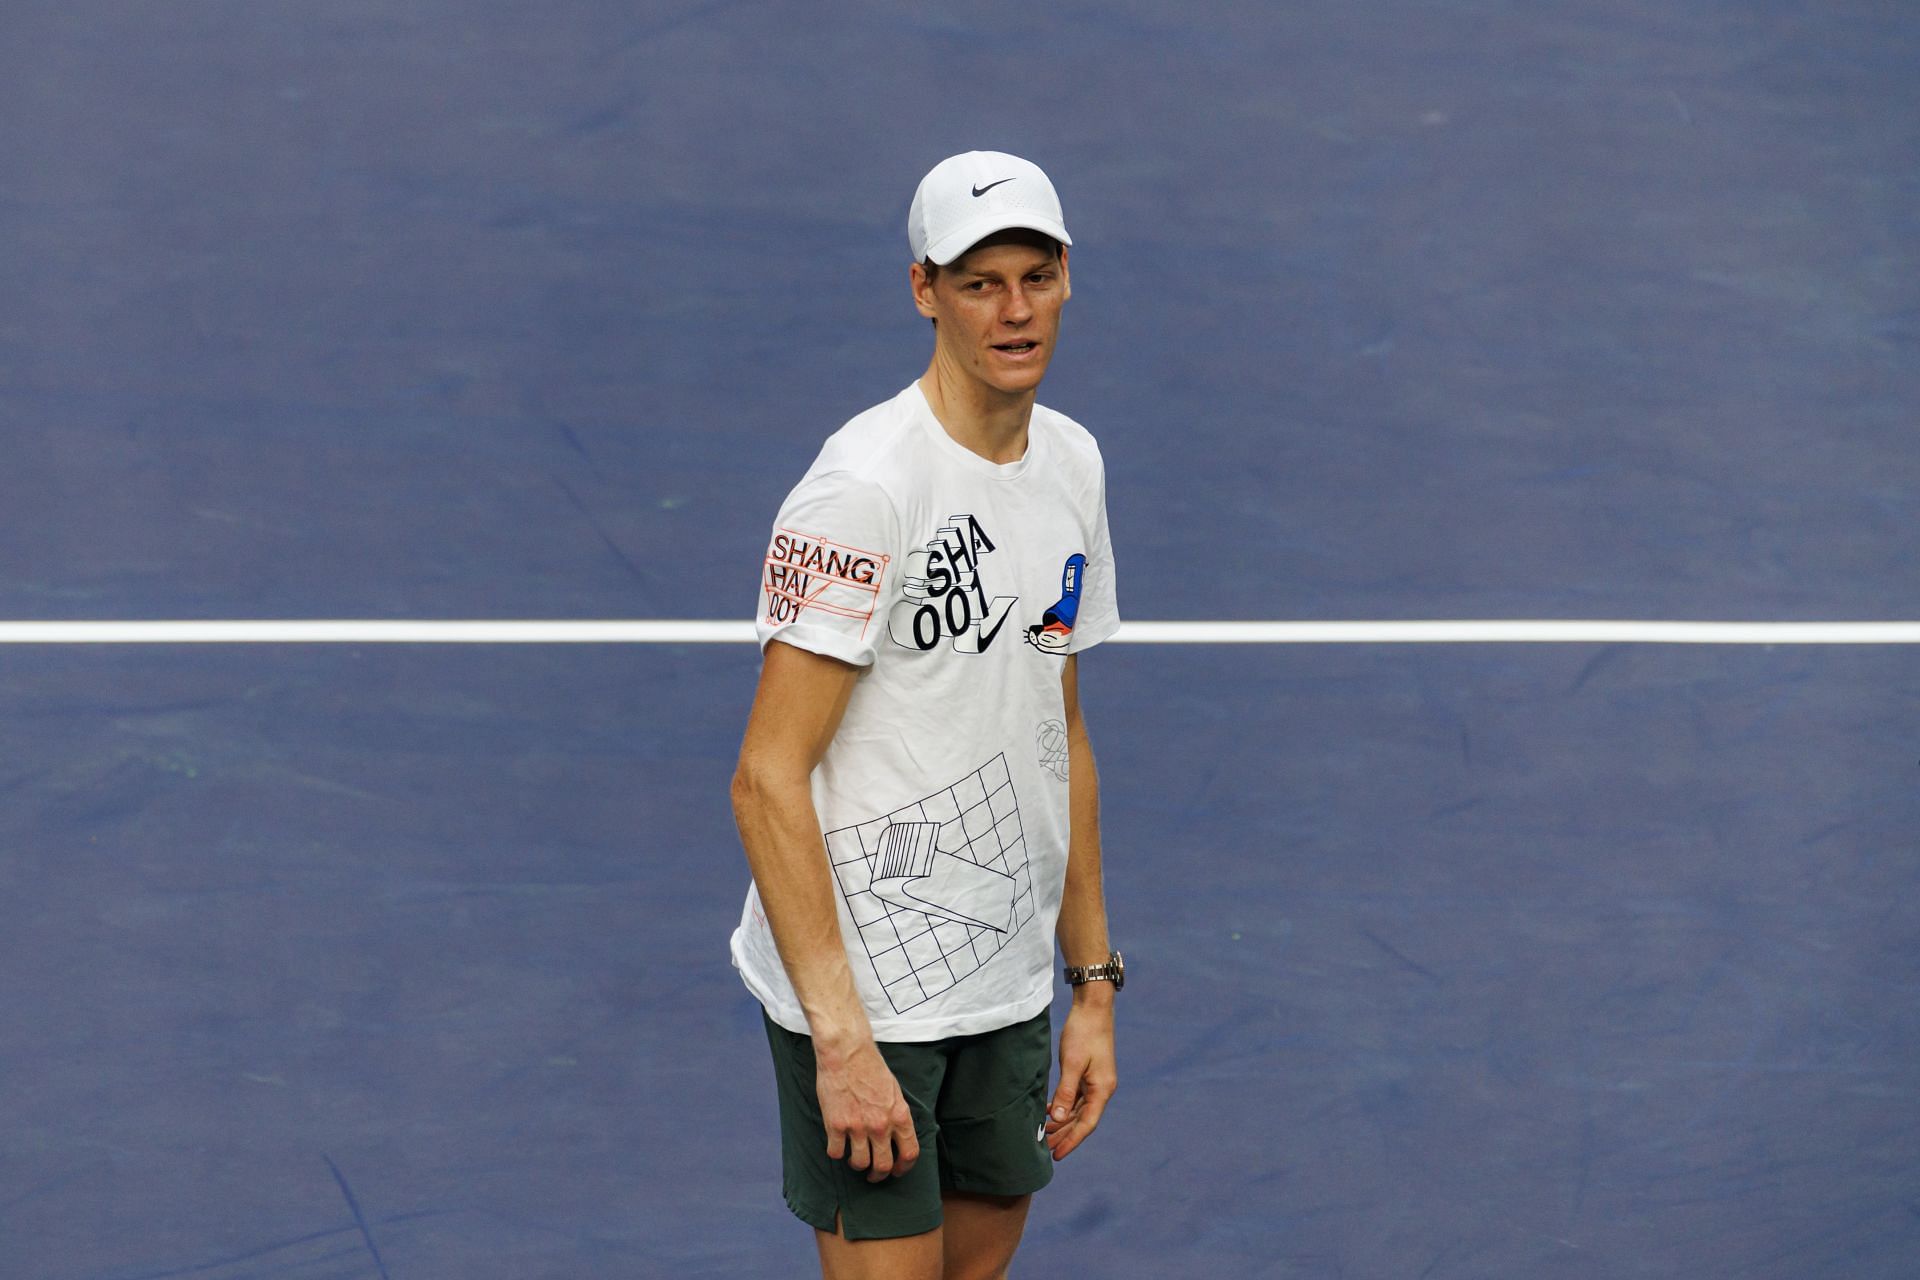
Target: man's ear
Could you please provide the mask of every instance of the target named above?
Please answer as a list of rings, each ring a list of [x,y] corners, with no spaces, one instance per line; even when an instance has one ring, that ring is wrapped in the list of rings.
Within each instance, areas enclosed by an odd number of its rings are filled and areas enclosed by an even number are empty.
[[[1068,257],[1069,251],[1066,246],[1062,246],[1059,251],[1061,279],[1063,289],[1062,298],[1063,302],[1071,297],[1070,274],[1068,268]]]
[[[933,294],[934,285],[923,264],[916,262],[910,265],[910,285],[916,308],[921,315],[930,319],[935,317]]]

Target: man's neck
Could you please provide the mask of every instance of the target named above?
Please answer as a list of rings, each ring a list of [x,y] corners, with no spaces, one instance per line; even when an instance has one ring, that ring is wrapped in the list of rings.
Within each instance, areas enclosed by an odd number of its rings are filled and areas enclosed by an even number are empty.
[[[1015,463],[1025,456],[1028,443],[1028,430],[1035,392],[1012,394],[998,392],[974,379],[957,376],[943,368],[937,351],[919,385],[938,422],[954,441],[995,464]]]

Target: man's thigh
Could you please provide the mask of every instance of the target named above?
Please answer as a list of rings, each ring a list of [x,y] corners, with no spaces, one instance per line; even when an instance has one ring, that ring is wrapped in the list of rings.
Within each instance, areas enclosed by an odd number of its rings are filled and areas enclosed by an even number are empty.
[[[1022,1238],[1032,1196],[1004,1197],[949,1193],[943,1197],[942,1257],[943,1261],[942,1280],[999,1280],[1004,1277]]]
[[[987,1033],[952,1040],[936,1108],[941,1189],[945,1192],[1005,1198],[1027,1196],[1048,1184],[1053,1174],[1053,1161],[1043,1138],[1052,1050],[1049,1014],[1043,1011],[1030,1020]]]
[[[817,1095],[817,1065],[810,1038],[781,1028],[769,1019],[765,1023],[773,1055],[780,1116],[784,1196],[791,1210],[825,1238],[860,1244],[870,1240],[914,1237],[937,1231],[941,1221],[941,1185],[934,1106],[944,1071],[944,1056],[922,1045],[880,1045],[912,1112],[922,1155],[907,1174],[870,1183],[865,1172],[853,1170],[845,1159],[830,1159],[826,1152],[826,1135]]]
[[[1019,1245],[1031,1202],[1031,1196],[1001,1197],[948,1193],[942,1199],[945,1220],[941,1228],[917,1236],[849,1241],[837,1234],[815,1231],[824,1280],[1003,1280]]]
[[[809,1039],[766,1021],[780,1099],[784,1194],[793,1212],[817,1230],[824,1265],[832,1256],[849,1275],[860,1275],[858,1258],[886,1256],[888,1266],[911,1268],[918,1257],[941,1255],[939,1232],[947,1208],[958,1202],[966,1219],[959,1236],[970,1252],[978,1240],[991,1256],[1003,1236],[1017,1244],[1025,1216],[1025,1197],[1052,1178],[1052,1162],[1041,1137],[1052,1042],[1045,1012],[1027,1022],[980,1035],[924,1044],[880,1044],[911,1108],[922,1147],[919,1161],[908,1175],[872,1183],[844,1163],[828,1159],[815,1089],[817,1069]],[[894,1239],[921,1243],[868,1248]],[[1017,1219],[1005,1210],[1018,1200]],[[998,1213],[980,1211],[997,1203]]]
[[[944,1227],[917,1235],[887,1238],[873,1238],[849,1241],[844,1236],[815,1229],[823,1280],[945,1280],[943,1249]]]

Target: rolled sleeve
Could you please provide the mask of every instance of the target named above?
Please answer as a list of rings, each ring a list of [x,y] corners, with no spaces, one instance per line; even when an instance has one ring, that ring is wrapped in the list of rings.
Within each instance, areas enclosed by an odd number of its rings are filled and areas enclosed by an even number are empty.
[[[1102,468],[1092,508],[1092,525],[1088,537],[1088,554],[1079,613],[1066,653],[1080,653],[1109,638],[1117,632],[1121,621],[1117,603],[1116,569],[1106,513],[1104,472]]]
[[[893,577],[897,521],[887,496],[874,484],[843,471],[807,475],[785,500],[771,532],[762,572],[755,632],[762,648],[774,639],[861,667],[872,664],[884,625],[884,606]]]

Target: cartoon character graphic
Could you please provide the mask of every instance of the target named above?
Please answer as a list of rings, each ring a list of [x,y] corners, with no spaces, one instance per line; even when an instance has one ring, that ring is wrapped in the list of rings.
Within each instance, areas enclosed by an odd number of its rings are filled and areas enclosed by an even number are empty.
[[[1041,623],[1026,627],[1024,639],[1040,651],[1051,654],[1064,653],[1070,641],[1078,610],[1087,556],[1076,552],[1065,561],[1062,579],[1062,597],[1044,612]]]

